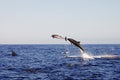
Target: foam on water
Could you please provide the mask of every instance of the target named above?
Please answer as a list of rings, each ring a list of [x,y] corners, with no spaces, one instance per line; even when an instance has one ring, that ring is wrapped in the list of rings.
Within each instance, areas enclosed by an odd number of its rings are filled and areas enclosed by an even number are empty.
[[[92,56],[95,58],[120,58],[120,55],[95,55],[97,56]]]
[[[112,55],[108,54],[100,55],[92,55],[92,52],[91,54],[86,52],[82,53],[80,51],[80,54],[74,54],[76,55],[72,54],[72,56],[70,52],[66,52],[66,56],[69,57],[73,58],[77,57],[75,58],[79,57],[84,59],[83,60],[93,59],[102,58],[110,58],[108,59],[113,58],[120,58],[120,55]]]
[[[90,54],[86,53],[74,54],[73,54],[69,52],[65,52],[67,57],[76,58],[74,57],[78,58],[77,57],[83,58],[83,60],[94,59],[94,57]]]
[[[104,58],[110,58],[108,59],[113,58],[120,58],[120,55],[112,55],[108,54],[102,55],[92,55],[87,53],[83,53],[85,54],[82,54],[82,58],[85,59],[91,59]]]
[[[94,57],[93,56],[86,53],[84,53],[83,52],[82,57],[84,60],[89,59],[94,59]]]

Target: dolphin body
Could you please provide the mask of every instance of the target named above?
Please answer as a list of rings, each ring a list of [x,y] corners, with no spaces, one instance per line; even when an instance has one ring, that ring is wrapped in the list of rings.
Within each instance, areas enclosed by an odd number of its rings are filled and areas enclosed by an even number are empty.
[[[56,34],[52,35],[51,37],[59,39],[65,39],[61,36]]]
[[[68,41],[73,44],[79,48],[80,48],[80,51],[81,49],[83,54],[85,52],[84,48],[80,45],[80,42],[75,40],[71,38],[67,38]],[[66,41],[66,36],[65,39]]]
[[[83,53],[85,52],[84,48],[80,45],[80,42],[75,40],[71,38],[66,38],[68,37],[63,38],[62,36],[54,34],[54,35],[51,36],[51,37],[59,39],[65,39],[66,42],[67,40],[71,43],[75,45],[76,47],[80,48],[82,54]]]

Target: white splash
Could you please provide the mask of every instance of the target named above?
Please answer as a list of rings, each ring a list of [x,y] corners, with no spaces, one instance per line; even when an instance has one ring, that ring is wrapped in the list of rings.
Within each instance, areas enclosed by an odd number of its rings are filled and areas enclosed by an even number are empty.
[[[87,53],[82,53],[78,54],[80,53],[74,54],[69,53],[71,52],[66,52],[66,57],[77,58],[78,57],[79,59],[79,57],[83,58],[83,60],[93,59],[95,58],[91,55]]]
[[[82,57],[84,60],[89,59],[94,59],[94,57],[93,56],[86,53],[84,53],[83,52]]]
[[[81,55],[82,53],[82,57],[84,60],[88,59],[86,60],[90,59],[94,59],[93,56],[85,52],[80,49]]]
[[[86,60],[87,59],[91,59],[104,58],[110,58],[108,59],[113,58],[120,58],[120,55],[112,55],[108,54],[104,55],[92,55],[87,53],[83,53],[82,56],[82,58]]]

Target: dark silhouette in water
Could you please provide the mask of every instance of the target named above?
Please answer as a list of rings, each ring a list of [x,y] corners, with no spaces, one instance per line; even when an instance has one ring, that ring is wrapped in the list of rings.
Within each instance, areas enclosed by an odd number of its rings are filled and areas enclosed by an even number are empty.
[[[14,56],[17,56],[16,52],[15,52],[12,50],[11,52],[13,53],[10,55]]]
[[[31,73],[37,73],[41,71],[41,69],[39,68],[28,68],[26,69],[22,69],[26,72]]]

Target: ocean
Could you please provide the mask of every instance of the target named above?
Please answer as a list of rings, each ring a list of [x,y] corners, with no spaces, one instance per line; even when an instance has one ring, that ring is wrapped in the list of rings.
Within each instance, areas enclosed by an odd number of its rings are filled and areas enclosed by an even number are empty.
[[[120,80],[120,45],[118,44],[84,44],[83,46],[85,49],[86,53],[94,57],[94,59],[83,59],[79,49],[77,47],[69,45],[67,45],[61,44],[63,45],[57,44],[48,44],[32,45],[2,45],[1,43],[0,48],[0,80]],[[14,57],[12,54],[12,49],[16,54]],[[77,56],[78,54],[79,56],[79,57]]]

